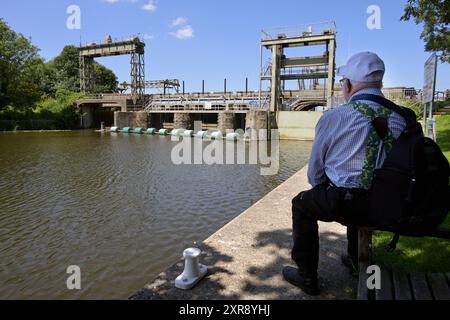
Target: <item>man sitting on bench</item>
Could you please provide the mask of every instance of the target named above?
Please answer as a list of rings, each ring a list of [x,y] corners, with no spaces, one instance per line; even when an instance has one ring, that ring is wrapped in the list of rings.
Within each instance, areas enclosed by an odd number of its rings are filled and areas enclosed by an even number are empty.
[[[367,213],[365,208],[367,192],[371,183],[368,172],[374,169],[372,164],[376,162],[376,168],[380,168],[387,157],[387,153],[381,140],[376,140],[379,144],[378,153],[368,152],[368,144],[373,132],[373,127],[367,115],[381,114],[387,110],[377,103],[370,101],[352,101],[356,95],[367,94],[383,96],[381,91],[385,68],[384,62],[374,53],[362,52],[351,57],[346,65],[337,69],[337,74],[343,77],[341,81],[344,97],[349,103],[325,113],[316,127],[316,135],[309,165],[308,177],[313,189],[300,194],[292,200],[293,208],[293,245],[292,258],[299,268],[287,267],[283,268],[283,275],[286,281],[300,288],[306,293],[312,295],[319,295],[318,276],[319,244],[318,221],[331,222],[335,221],[347,226],[348,256],[343,257],[343,262],[347,261],[347,265],[357,267],[358,247],[358,234],[356,226],[365,224]],[[406,127],[405,119],[395,113],[389,113],[387,126],[396,140]]]

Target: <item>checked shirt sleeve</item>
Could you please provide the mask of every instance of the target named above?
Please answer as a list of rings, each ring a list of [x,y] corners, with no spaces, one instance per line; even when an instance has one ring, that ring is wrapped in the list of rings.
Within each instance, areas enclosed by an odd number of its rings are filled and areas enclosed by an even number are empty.
[[[308,169],[308,179],[310,184],[314,187],[327,181],[327,177],[325,171],[325,161],[328,149],[330,145],[332,134],[332,129],[331,122],[333,110],[332,112],[325,113],[319,121],[316,127],[315,141],[314,142]]]

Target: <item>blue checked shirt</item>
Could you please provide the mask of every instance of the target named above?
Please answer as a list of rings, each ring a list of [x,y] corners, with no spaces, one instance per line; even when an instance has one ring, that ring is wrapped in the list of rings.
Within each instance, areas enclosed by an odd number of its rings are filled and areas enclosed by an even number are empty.
[[[326,182],[327,176],[335,186],[346,188],[363,188],[360,180],[366,156],[366,152],[369,135],[373,127],[365,115],[347,105],[343,105],[325,113],[320,120],[316,128],[316,135],[309,164],[308,175],[309,182],[313,187]],[[389,127],[396,139],[400,136],[406,126],[405,120],[399,114],[393,113],[389,119]],[[383,165],[387,155],[382,142],[380,139],[380,144],[376,167],[379,168]],[[373,88],[367,88],[355,93],[355,96],[361,94],[370,94],[383,96],[381,90]],[[369,101],[361,101],[376,111],[381,107],[379,104]]]

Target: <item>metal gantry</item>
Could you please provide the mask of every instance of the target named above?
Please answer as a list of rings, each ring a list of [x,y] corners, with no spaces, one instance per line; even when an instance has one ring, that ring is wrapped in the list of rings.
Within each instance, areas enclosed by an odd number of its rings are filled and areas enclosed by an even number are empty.
[[[165,95],[168,91],[173,90],[177,93],[179,93],[180,89],[180,81],[177,79],[167,79],[165,80],[153,80],[146,82],[146,88],[157,89],[162,89]]]
[[[102,57],[124,55],[130,55],[131,57],[130,61],[131,69],[130,73],[131,81],[131,96],[135,105],[138,101],[142,101],[145,93],[145,61],[144,57],[145,51],[145,43],[141,41],[138,37],[133,37],[125,40],[113,41],[110,36],[101,44],[93,43],[86,44],[80,46],[79,51],[80,83],[80,91],[85,94],[93,93],[94,81],[93,67],[95,58]]]
[[[270,112],[282,111],[280,109],[283,104],[283,95],[286,81],[297,81],[299,86],[299,90],[306,90],[305,80],[311,81],[310,89],[317,89],[319,79],[326,79],[326,85],[323,90],[324,100],[328,107],[332,106],[332,101],[334,93],[335,73],[336,33],[335,22],[323,22],[325,23],[305,25],[295,28],[281,28],[263,31],[261,43],[261,62],[260,91],[263,91],[262,85],[263,81],[270,81]],[[285,54],[285,48],[313,46],[324,45],[325,49],[324,54],[319,56],[287,57]],[[265,65],[263,65],[263,48],[271,50],[271,60]]]
[[[161,90],[163,94],[170,93],[173,91],[177,93],[179,93],[180,89],[180,81],[177,79],[167,79],[163,80],[155,80],[145,81],[145,85],[144,83],[146,89],[156,89]],[[120,85],[119,90],[122,94],[128,90],[133,85],[125,82],[121,84]]]
[[[134,103],[136,103],[136,99],[140,99],[144,96],[145,92],[145,68],[144,55],[137,52],[131,53],[131,59],[130,63],[131,67],[131,74],[130,72],[131,80],[131,94],[133,98]]]

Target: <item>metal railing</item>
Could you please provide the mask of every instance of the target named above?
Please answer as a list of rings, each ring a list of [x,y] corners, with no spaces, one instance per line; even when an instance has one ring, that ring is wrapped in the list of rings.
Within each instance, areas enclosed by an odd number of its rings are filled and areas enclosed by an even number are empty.
[[[281,71],[281,75],[313,75],[317,73],[323,73],[328,72],[328,67],[304,67],[302,68],[283,68]]]
[[[255,98],[249,99],[225,99],[203,99],[191,99],[187,98],[183,99],[153,99],[146,104],[144,108],[147,111],[203,111],[207,112],[222,111],[241,111],[262,110],[266,110],[269,106],[269,96],[264,96],[264,100],[260,103],[259,99]]]
[[[88,47],[100,45],[115,43],[131,42],[136,40],[136,39],[143,43],[145,38],[140,35],[131,35],[131,36],[124,38],[109,38],[109,35],[107,38],[100,41],[81,42],[79,43],[79,47]]]
[[[298,26],[290,27],[279,27],[264,29],[261,33],[261,37],[263,41],[277,39],[298,37],[305,36],[321,35],[326,34],[336,34],[336,25],[334,21],[325,21],[318,23],[306,24]]]
[[[126,99],[131,99],[133,95],[129,94],[111,93],[104,93],[100,94],[84,94],[79,100],[88,99],[94,100],[93,99],[97,100],[114,99],[119,99],[117,98]]]

